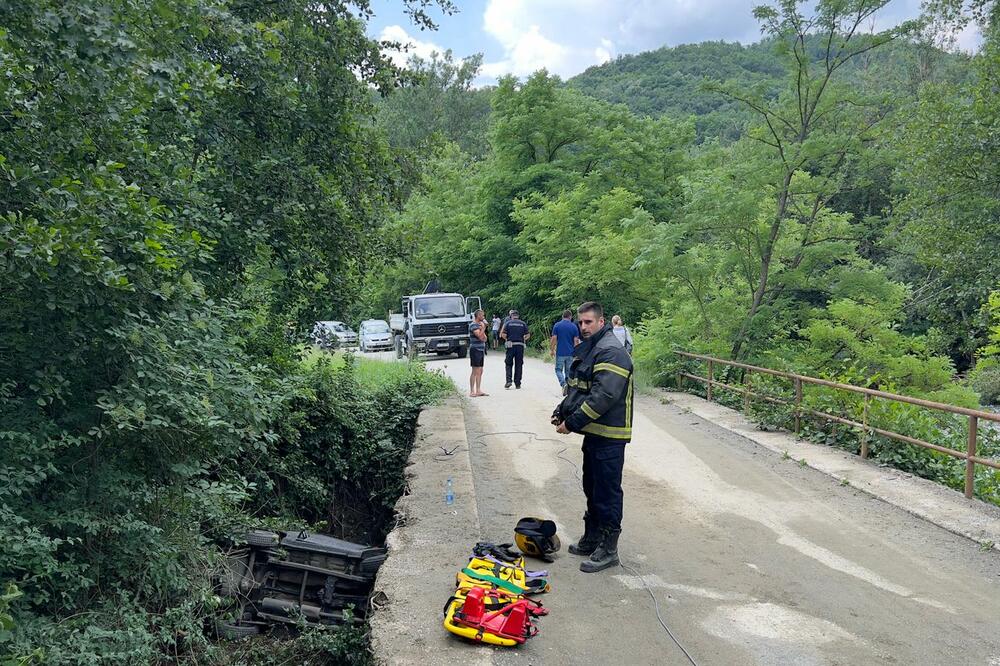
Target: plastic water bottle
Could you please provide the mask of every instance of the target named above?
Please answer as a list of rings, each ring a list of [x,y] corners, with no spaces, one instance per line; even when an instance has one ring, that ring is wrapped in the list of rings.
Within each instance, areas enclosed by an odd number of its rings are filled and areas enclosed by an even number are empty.
[[[454,503],[454,497],[453,482],[451,477],[448,477],[446,485],[446,491],[445,498],[446,504],[450,506]]]

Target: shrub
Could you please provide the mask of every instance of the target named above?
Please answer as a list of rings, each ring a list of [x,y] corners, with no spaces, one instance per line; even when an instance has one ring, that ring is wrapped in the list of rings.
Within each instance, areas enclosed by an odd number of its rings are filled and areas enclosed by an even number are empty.
[[[995,404],[1000,403],[1000,363],[993,362],[989,363],[981,361],[970,375],[969,380],[972,389],[979,394],[981,402],[985,404]]]

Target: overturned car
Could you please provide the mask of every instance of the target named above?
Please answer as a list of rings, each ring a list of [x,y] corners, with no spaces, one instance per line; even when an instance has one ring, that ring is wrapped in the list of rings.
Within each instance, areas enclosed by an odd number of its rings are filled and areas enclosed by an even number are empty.
[[[376,574],[386,556],[385,548],[364,546],[321,534],[254,530],[246,535],[246,543],[229,553],[225,569],[218,578],[217,587],[220,595],[231,600],[231,619],[217,623],[217,633],[224,638],[238,638],[256,634],[275,624],[295,625],[303,620],[309,624],[332,625],[363,622],[369,606],[369,599]]]

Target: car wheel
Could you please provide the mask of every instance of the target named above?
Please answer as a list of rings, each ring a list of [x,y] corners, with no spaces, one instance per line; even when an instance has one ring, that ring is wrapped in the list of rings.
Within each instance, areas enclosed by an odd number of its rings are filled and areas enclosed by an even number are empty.
[[[458,357],[461,358],[466,358],[468,353],[468,348],[466,347],[460,347],[457,353]]]
[[[247,638],[256,635],[260,634],[260,627],[253,625],[237,625],[219,621],[216,624],[216,632],[219,638],[223,639],[236,640]]]
[[[248,545],[259,547],[270,547],[278,545],[280,538],[278,534],[272,531],[260,530],[252,530],[246,534],[246,541]]]

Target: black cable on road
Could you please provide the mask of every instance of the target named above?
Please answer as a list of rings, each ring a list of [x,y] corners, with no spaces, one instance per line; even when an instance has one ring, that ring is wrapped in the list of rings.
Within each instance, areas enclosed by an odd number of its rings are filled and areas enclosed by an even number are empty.
[[[698,666],[697,662],[674,635],[662,617],[657,599],[651,588],[645,578],[639,574],[637,570],[626,564],[620,560],[620,566],[629,571],[639,579],[653,601],[656,617],[662,627],[677,647],[681,650],[688,660],[694,666]]]

